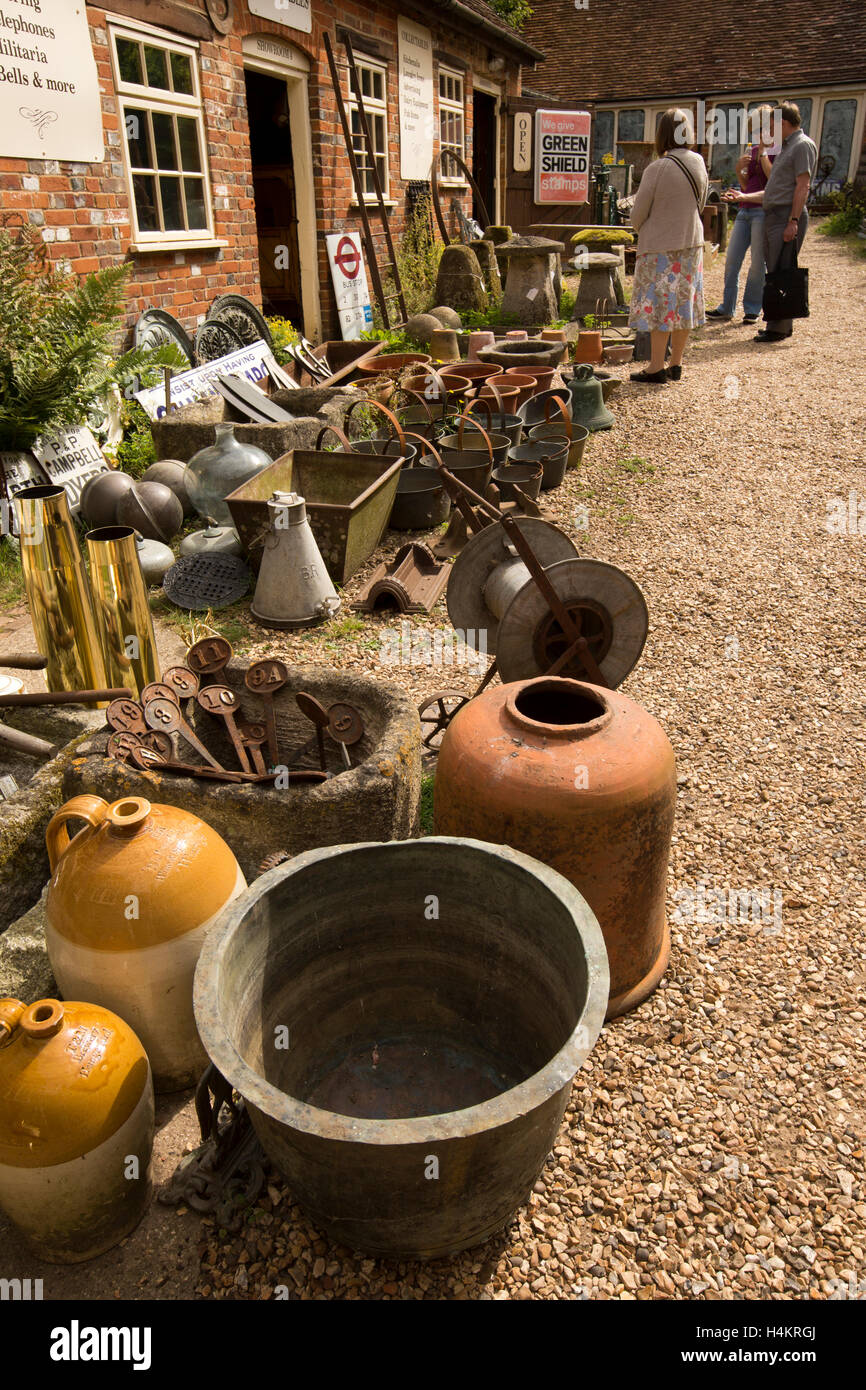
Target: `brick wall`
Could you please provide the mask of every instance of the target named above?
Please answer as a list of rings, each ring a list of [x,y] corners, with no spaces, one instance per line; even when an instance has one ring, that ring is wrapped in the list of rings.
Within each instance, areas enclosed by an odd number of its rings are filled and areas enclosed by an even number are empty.
[[[73,269],[84,273],[125,259],[133,265],[126,327],[130,329],[145,307],[160,307],[174,314],[192,334],[216,296],[232,290],[261,304],[258,255],[241,44],[246,33],[272,32],[307,53],[311,65],[309,88],[321,308],[324,336],[339,336],[324,239],[325,233],[361,229],[337,110],[322,42],[323,31],[334,33],[337,22],[381,44],[387,55],[391,217],[395,240],[405,226],[405,187],[400,178],[397,70],[397,5],[313,1],[313,34],[307,35],[252,17],[245,6],[235,6],[235,29],[230,35],[200,42],[200,72],[216,237],[227,244],[222,248],[135,253],[131,249],[130,199],[122,153],[119,110],[112,74],[104,10],[88,4],[87,10],[100,83],[106,146],[105,162],[92,165],[0,158],[0,209],[21,214],[40,229],[52,256],[70,262]],[[476,73],[489,75],[490,39],[473,40],[466,31],[433,22],[422,18],[434,32],[434,46],[464,59]],[[513,55],[495,78],[506,96],[519,93],[520,72]],[[467,163],[471,166],[472,71],[466,72]],[[115,0],[111,13],[124,13],[124,0]],[[447,209],[454,193],[448,188],[442,198]],[[471,194],[461,200],[470,212]],[[503,148],[500,168],[508,168]]]

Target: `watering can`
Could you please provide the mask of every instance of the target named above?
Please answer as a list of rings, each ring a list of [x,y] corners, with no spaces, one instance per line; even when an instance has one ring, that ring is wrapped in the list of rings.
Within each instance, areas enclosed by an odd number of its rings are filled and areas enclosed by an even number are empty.
[[[254,618],[265,627],[286,629],[311,625],[334,616],[341,603],[329,577],[308,520],[304,498],[296,493],[276,491],[268,503],[269,527],[251,611]]]

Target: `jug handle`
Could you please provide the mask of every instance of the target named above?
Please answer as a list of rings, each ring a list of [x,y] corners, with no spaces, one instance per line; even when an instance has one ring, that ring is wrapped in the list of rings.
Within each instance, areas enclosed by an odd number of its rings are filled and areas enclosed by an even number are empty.
[[[321,451],[323,440],[329,431],[334,433],[350,454],[354,452],[352,444],[342,429],[338,426],[332,423],[327,423],[320,431],[315,444],[316,451]]]
[[[487,446],[491,465],[493,464],[494,458],[491,440],[486,430],[481,425],[477,420],[473,422],[475,427],[482,437]],[[463,446],[463,439],[465,422],[469,412],[465,411],[459,416],[458,433],[458,447],[462,452]]]
[[[437,461],[437,467],[443,467],[443,462],[441,454],[435,444],[420,434],[406,431],[405,436],[406,439],[415,440],[422,444],[424,451],[433,455]]]
[[[374,409],[385,415],[399,443],[402,451],[405,444],[404,434],[401,424],[392,410],[377,400],[369,398],[355,400],[349,407],[345,413],[343,422],[348,432],[348,419],[360,404],[369,409]]]
[[[52,874],[71,842],[77,835],[70,838],[67,827],[67,821],[75,819],[84,820],[90,828],[95,829],[104,821],[109,809],[109,803],[99,796],[84,794],[73,798],[57,811],[48,824],[46,831],[46,845]]]
[[[552,404],[556,405],[565,423],[569,440],[572,440],[572,423],[571,416],[567,411],[565,405],[564,398],[558,396],[548,397],[545,406],[545,419],[547,424],[551,424],[550,412]]]

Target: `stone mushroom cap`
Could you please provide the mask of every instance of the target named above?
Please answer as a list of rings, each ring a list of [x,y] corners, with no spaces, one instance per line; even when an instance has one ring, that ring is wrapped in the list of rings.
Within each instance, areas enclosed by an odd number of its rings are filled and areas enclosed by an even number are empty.
[[[513,237],[508,241],[497,246],[496,254],[500,256],[529,257],[564,252],[566,246],[560,242],[540,236],[526,235]]]

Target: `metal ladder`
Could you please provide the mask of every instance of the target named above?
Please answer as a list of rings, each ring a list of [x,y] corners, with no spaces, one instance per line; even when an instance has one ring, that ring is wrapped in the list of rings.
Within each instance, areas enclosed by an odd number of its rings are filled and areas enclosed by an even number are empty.
[[[351,40],[347,33],[344,38],[351,89],[360,117],[361,130],[354,138],[360,142],[373,178],[376,204],[368,204],[361,172],[356,155],[348,114],[340,83],[339,73],[330,36],[326,30],[323,39],[352,175],[363,232],[364,245],[373,286],[385,329],[392,327],[389,305],[397,303],[400,313],[400,322],[405,322],[408,316],[387,213]],[[381,226],[379,246],[385,245],[388,266],[395,288],[395,292],[386,294],[379,265],[377,239],[371,226],[369,211],[375,206]]]

